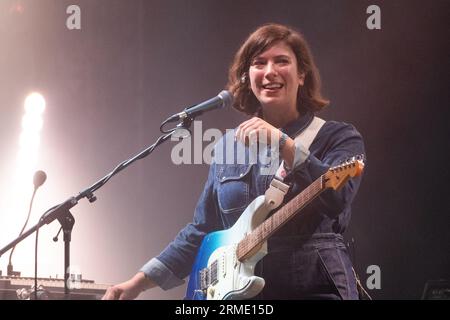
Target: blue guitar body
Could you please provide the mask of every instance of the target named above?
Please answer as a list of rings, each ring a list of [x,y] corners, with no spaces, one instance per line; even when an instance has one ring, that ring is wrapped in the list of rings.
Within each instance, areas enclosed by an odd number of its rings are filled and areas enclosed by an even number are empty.
[[[267,254],[267,244],[265,241],[246,261],[238,261],[236,254],[237,245],[244,237],[265,220],[270,211],[270,207],[264,203],[264,196],[260,196],[253,201],[247,208],[231,229],[211,233],[205,236],[200,247],[190,275],[188,286],[185,299],[195,300],[247,299],[255,296],[263,289],[265,282],[261,277],[254,276],[254,269],[257,262]]]

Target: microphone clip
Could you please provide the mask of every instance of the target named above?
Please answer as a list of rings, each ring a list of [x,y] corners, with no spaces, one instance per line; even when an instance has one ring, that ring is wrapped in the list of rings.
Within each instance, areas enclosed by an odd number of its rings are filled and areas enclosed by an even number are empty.
[[[86,195],[86,197],[90,203],[92,203],[96,201],[97,199],[97,198],[92,192],[88,192]]]
[[[192,123],[194,120],[194,118],[190,116],[184,111],[182,112],[174,115],[170,117],[163,122],[161,124],[160,128],[160,132],[166,134],[176,132],[181,132],[182,130],[186,130],[190,133],[188,134],[191,135],[190,127]],[[178,123],[175,127],[168,129],[164,129],[164,127],[167,123],[172,122],[176,122],[174,121],[178,121]]]

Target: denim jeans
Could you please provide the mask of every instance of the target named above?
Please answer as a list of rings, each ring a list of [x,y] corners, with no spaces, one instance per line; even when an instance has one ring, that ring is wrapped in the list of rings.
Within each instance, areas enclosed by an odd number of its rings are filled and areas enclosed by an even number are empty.
[[[272,238],[268,243],[269,252],[257,266],[257,273],[265,279],[266,284],[263,290],[255,299],[320,299],[337,300],[358,299],[356,282],[349,257],[341,235],[331,234],[314,234],[309,239],[300,236]]]

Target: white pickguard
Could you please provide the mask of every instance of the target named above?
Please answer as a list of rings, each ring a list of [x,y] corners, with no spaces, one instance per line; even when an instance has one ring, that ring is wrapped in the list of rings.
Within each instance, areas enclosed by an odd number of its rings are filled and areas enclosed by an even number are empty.
[[[220,247],[213,252],[209,258],[208,263],[208,268],[214,261],[218,261],[217,282],[213,283],[207,289],[207,300],[232,299],[246,299],[256,296],[263,288],[266,282],[262,278],[254,275],[254,269],[257,262],[263,258],[267,253],[267,242],[264,242],[260,249],[251,257],[242,262],[238,261],[236,255],[236,250],[238,242],[244,238],[246,234],[250,232],[265,220],[271,209],[265,202],[265,196],[259,196],[247,207],[238,220],[227,232],[232,238],[233,245]]]

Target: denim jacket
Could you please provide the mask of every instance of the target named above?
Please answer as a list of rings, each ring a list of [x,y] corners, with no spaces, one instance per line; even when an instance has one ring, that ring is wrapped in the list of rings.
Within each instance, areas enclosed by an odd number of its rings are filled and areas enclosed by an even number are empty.
[[[182,284],[185,277],[189,275],[199,246],[204,236],[210,232],[231,227],[254,198],[265,193],[274,175],[263,173],[268,164],[258,161],[248,161],[248,147],[244,151],[246,159],[239,162],[238,142],[233,141],[234,132],[229,132],[215,146],[216,156],[210,167],[209,174],[202,193],[195,209],[193,221],[185,226],[170,244],[158,255],[141,268],[144,273],[161,287],[166,290]],[[357,192],[362,177],[357,177],[350,180],[338,191],[326,190],[303,210],[302,214],[297,216],[275,233],[268,243],[270,251],[276,252],[278,247],[290,246],[299,247],[313,243],[325,244],[330,242],[342,244],[342,234],[348,225],[351,213],[351,203]],[[307,151],[300,141],[295,142],[296,149],[292,168],[285,180],[292,185],[288,194],[285,198],[285,202],[300,192],[331,167],[339,164],[356,155],[364,155],[364,147],[362,136],[352,125],[341,122],[327,121],[320,130]],[[303,131],[310,123],[315,115],[311,113],[307,113],[280,130],[293,138]],[[221,150],[225,153],[231,145],[233,149],[235,160],[233,164],[226,164],[217,157]],[[347,271],[351,267],[351,263],[345,263]]]

